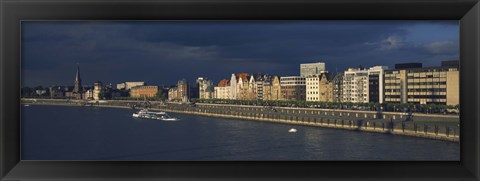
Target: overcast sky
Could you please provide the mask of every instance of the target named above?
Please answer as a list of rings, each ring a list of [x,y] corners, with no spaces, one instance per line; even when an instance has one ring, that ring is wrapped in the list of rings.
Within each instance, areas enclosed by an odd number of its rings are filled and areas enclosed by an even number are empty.
[[[458,21],[75,21],[23,21],[22,26],[22,81],[25,86],[73,85],[77,62],[79,63],[84,84],[91,85],[95,81],[114,84],[127,81],[144,81],[153,85],[174,85],[178,79],[185,78],[192,83],[197,76],[207,77],[217,82],[221,79],[230,77],[231,73],[266,73],[274,75],[299,75],[299,63],[325,62],[329,72],[342,71],[350,67],[382,65],[393,67],[395,63],[420,62],[427,66],[438,66],[442,60],[459,60],[459,30]]]

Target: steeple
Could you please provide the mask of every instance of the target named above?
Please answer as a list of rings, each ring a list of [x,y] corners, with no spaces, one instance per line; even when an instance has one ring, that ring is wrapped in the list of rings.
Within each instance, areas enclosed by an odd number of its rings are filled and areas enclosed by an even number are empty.
[[[79,65],[77,62],[77,69],[75,81],[81,81],[80,76],[80,72]]]
[[[77,70],[75,79],[74,84],[74,88],[73,92],[76,93],[81,93],[83,91],[81,78],[80,75],[80,70],[78,62],[77,65]]]

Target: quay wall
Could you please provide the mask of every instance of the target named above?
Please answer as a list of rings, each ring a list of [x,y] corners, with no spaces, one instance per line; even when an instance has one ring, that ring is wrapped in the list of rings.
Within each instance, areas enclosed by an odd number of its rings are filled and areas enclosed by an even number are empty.
[[[312,108],[265,107],[261,106],[210,104],[199,103],[195,105],[171,103],[165,104],[161,102],[151,101],[148,109],[154,110],[186,114],[190,114],[215,117],[244,119],[246,120],[265,121],[279,123],[299,125],[314,126],[361,131],[410,136],[458,142],[460,130],[457,125],[459,122],[459,117],[454,115],[442,115],[414,114],[413,120],[407,121],[405,113],[386,112],[380,113],[373,111],[322,109]],[[128,100],[109,100],[104,103],[87,104],[83,101],[56,99],[22,99],[23,104],[51,105],[70,106],[90,106],[131,109],[136,106],[138,108],[144,106],[142,101]]]

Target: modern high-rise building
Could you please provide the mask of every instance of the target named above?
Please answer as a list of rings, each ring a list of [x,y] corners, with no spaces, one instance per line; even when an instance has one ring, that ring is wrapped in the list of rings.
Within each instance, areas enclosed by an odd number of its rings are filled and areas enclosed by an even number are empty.
[[[324,62],[319,62],[315,63],[308,63],[300,64],[300,76],[302,77],[306,77],[310,75],[318,75],[325,72],[326,71],[325,64]]]
[[[384,71],[388,69],[388,67],[384,66],[375,66],[368,69],[368,102],[383,103],[384,101]]]
[[[359,69],[349,68],[348,70],[344,72],[343,83],[343,95],[342,102],[346,102],[361,103],[368,102],[368,71],[364,69]]]
[[[422,67],[421,64],[396,64],[395,69],[385,70],[385,102],[402,103],[429,104],[458,105],[459,103],[459,61],[443,61],[440,67]]]

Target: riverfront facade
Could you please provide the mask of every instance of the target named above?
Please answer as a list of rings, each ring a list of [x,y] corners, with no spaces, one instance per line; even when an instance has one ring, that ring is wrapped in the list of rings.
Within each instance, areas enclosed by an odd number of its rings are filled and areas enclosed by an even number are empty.
[[[305,100],[306,96],[306,86],[305,77],[297,76],[284,76],[280,78],[281,92],[281,96],[282,100]]]
[[[158,86],[137,86],[131,88],[131,97],[136,98],[148,98],[155,97],[157,94],[159,90]]]
[[[222,79],[215,86],[212,80],[204,77],[197,77],[195,85],[191,86],[186,79],[179,80],[176,85],[166,89],[163,97],[169,101],[188,102],[193,98],[206,99],[249,100],[291,100],[313,102],[362,103],[402,103],[425,104],[437,104],[455,106],[459,105],[459,70],[458,61],[443,61],[440,67],[423,67],[421,63],[412,63],[396,64],[392,70],[385,66],[375,66],[368,68],[350,68],[342,72],[329,73],[325,68],[325,63],[302,64],[300,71],[305,76],[281,76],[264,74],[236,73],[231,74],[230,79]],[[117,84],[115,90],[111,85],[104,85],[97,80],[92,87],[81,85],[80,69],[78,65],[73,87],[52,86],[48,89],[35,90],[37,95],[44,95],[49,94],[50,98],[63,98],[93,100],[109,99],[128,96],[132,98],[162,98],[162,90],[158,86],[150,85],[145,85],[145,82],[126,82]]]
[[[306,77],[306,101],[315,102],[333,102],[334,100],[334,94],[333,89],[334,83],[330,80],[332,79],[330,74],[326,73],[322,73],[318,75],[310,75]]]
[[[444,61],[440,67],[422,67],[417,64],[408,66],[399,64],[395,69],[385,71],[385,98],[386,102],[401,103],[428,104],[459,105],[459,78],[458,61]]]
[[[202,99],[212,99],[214,94],[214,89],[213,82],[210,80],[206,78],[202,77],[198,77],[197,80],[196,80],[199,93],[199,98]],[[194,91],[196,91],[195,89]]]

